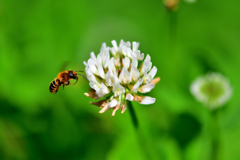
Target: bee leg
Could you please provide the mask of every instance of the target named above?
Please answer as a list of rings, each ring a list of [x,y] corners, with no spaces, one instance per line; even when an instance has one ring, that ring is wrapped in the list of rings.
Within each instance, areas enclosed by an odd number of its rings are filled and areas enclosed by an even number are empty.
[[[76,82],[77,84],[78,78],[77,76],[76,81],[74,84],[75,86]]]
[[[64,87],[70,85],[70,81],[69,81],[65,83],[62,83],[63,87],[64,90]]]
[[[70,81],[66,82],[68,83],[65,83],[66,87],[68,85],[70,85]]]

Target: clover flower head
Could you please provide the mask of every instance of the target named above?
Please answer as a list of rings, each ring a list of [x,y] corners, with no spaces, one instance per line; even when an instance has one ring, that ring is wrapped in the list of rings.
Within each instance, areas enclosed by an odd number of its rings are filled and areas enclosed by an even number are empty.
[[[166,8],[170,11],[177,11],[178,9],[179,4],[179,0],[163,0],[163,2]]]
[[[99,106],[101,109],[98,113],[102,113],[112,108],[112,115],[113,117],[119,108],[123,114],[126,109],[126,100],[130,101],[134,101],[138,102],[142,104],[151,104],[155,102],[155,98],[139,95],[139,93],[146,93],[151,91],[160,80],[160,78],[154,78],[157,72],[157,68],[154,66],[152,67],[151,57],[148,54],[145,59],[144,58],[144,54],[138,49],[139,43],[135,42],[130,43],[129,41],[125,42],[126,41],[121,40],[118,46],[117,43],[114,39],[112,42],[113,47],[109,47],[103,42],[100,52],[96,57],[92,51],[90,54],[90,59],[86,62],[84,62],[86,75],[90,86],[92,90],[88,93],[85,93],[85,95],[99,101],[95,102],[91,102],[91,104]],[[144,60],[140,65],[139,62],[143,60]]]
[[[181,0],[163,0],[163,3],[168,10],[171,11],[177,11],[179,7],[179,2],[180,4]],[[198,0],[184,0],[185,2],[190,3],[192,4],[196,2]]]
[[[230,85],[229,81],[223,75],[219,73],[214,73],[212,72],[202,77],[199,77],[191,84],[190,89],[191,92],[196,99],[203,104],[211,109],[214,109],[220,107],[226,103],[231,97],[232,93],[232,88]]]

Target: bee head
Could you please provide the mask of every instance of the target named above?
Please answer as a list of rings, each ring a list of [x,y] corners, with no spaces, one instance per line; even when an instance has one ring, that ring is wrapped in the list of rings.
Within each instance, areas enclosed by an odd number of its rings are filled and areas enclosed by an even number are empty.
[[[78,80],[78,74],[77,73],[73,71],[69,71],[69,77],[73,79],[76,79],[76,82],[73,84],[76,84]]]
[[[76,79],[78,79],[78,74],[77,76],[76,72],[73,71],[69,71],[69,78]]]

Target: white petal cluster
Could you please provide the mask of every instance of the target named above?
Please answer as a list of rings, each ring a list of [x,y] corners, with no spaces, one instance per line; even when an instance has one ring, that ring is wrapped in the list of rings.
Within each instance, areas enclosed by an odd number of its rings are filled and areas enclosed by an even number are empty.
[[[115,115],[116,110],[120,108],[122,113],[126,110],[126,100],[132,101],[136,101],[142,104],[151,104],[155,102],[155,98],[150,97],[146,96],[137,96],[138,92],[143,93],[149,92],[153,89],[160,79],[159,77],[154,79],[158,69],[154,66],[152,67],[151,57],[148,54],[145,59],[144,59],[144,55],[138,48],[140,43],[134,42],[130,43],[129,41],[125,42],[121,39],[119,47],[114,39],[112,42],[113,47],[106,46],[106,43],[103,43],[100,52],[96,57],[92,51],[90,54],[90,59],[86,62],[84,62],[86,75],[90,86],[93,90],[93,92],[85,93],[86,96],[91,97],[95,99],[106,97],[106,100],[99,101],[99,103],[92,103],[101,107],[100,113],[104,112],[113,107],[112,115]],[[144,61],[140,64],[138,62],[144,60]]]
[[[199,77],[191,84],[190,89],[191,92],[197,100],[205,105],[211,109],[214,109],[220,107],[226,103],[231,97],[232,93],[232,88],[230,85],[229,81],[223,75],[219,73],[215,73],[211,72],[204,76],[200,77]]]

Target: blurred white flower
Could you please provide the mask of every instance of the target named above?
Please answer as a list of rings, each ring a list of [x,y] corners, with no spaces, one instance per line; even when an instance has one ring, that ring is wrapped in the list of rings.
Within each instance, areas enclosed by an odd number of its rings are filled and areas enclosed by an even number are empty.
[[[198,0],[183,0],[186,2],[190,3],[194,3]]]
[[[191,92],[198,101],[202,103],[206,106],[210,108],[210,109],[214,109],[220,107],[226,103],[231,97],[232,93],[232,87],[231,87],[229,82],[222,74],[218,73],[213,73],[211,72],[204,76],[198,78],[191,84],[190,89]]]
[[[132,42],[132,49],[130,41],[126,42],[125,43],[122,39],[118,47],[116,40],[113,40],[112,43],[113,47],[107,47],[105,43],[103,43],[97,58],[93,52],[90,53],[90,59],[86,62],[84,62],[86,75],[89,82],[89,84],[92,89],[91,93],[85,93],[86,96],[91,97],[95,99],[102,99],[99,101],[90,103],[100,107],[101,109],[98,113],[102,113],[112,108],[113,108],[112,116],[114,116],[116,111],[120,108],[122,114],[126,109],[126,100],[130,101],[134,101],[138,102],[142,104],[151,104],[155,102],[155,98],[144,96],[138,95],[138,93],[146,93],[151,91],[160,80],[159,77],[154,79],[154,78],[158,69],[154,66],[152,67],[151,57],[148,55],[138,68],[138,61],[142,61],[145,55],[138,50],[139,43],[135,42]]]

